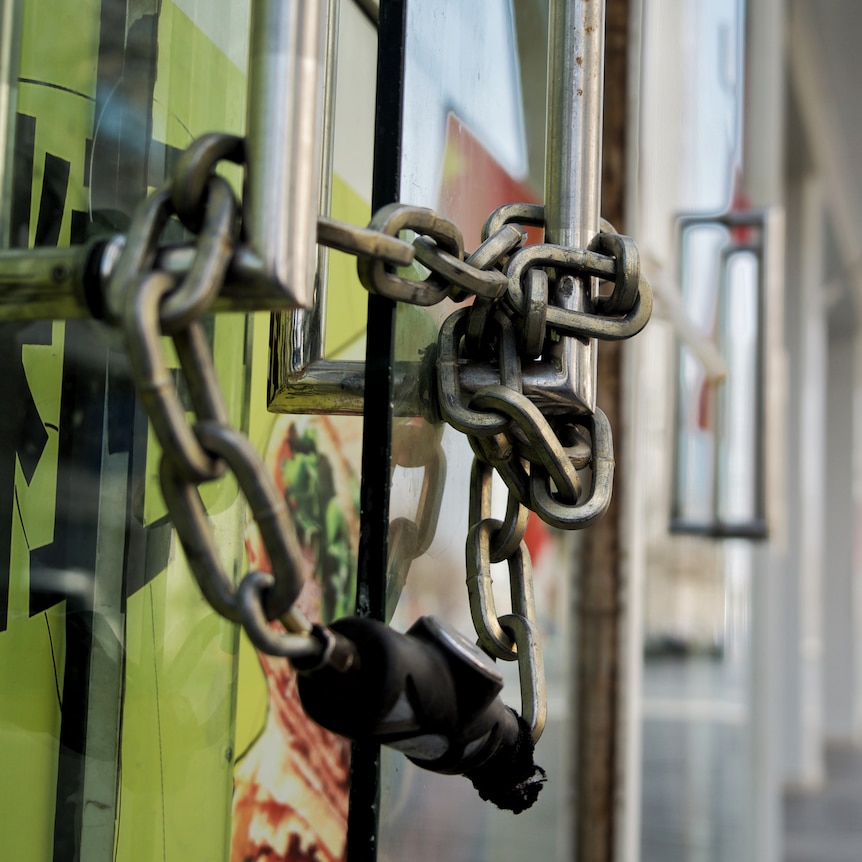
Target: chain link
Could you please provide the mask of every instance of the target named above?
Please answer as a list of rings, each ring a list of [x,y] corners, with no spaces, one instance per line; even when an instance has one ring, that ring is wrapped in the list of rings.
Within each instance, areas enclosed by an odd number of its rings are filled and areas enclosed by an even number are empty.
[[[369,225],[369,229],[395,238],[401,230],[410,230],[429,237],[443,250],[448,252],[457,260],[463,260],[464,248],[461,232],[455,224],[439,216],[430,209],[395,203],[383,207],[375,213]],[[436,305],[450,294],[452,286],[433,276],[423,280],[412,279],[388,271],[383,260],[364,256],[359,258],[358,265],[359,278],[367,290],[395,300],[421,306]]]
[[[467,587],[473,621],[480,645],[491,657],[518,662],[521,694],[521,714],[530,727],[535,742],[541,736],[546,720],[546,700],[542,653],[539,639],[529,551],[523,537],[527,520],[527,510],[519,505],[508,505],[506,522],[490,517],[493,469],[476,458],[471,473],[470,504],[470,527],[466,544]],[[491,563],[507,562],[512,613],[498,616],[492,583]]]
[[[482,269],[504,263],[511,252],[523,246],[527,238],[526,232],[514,225],[505,225],[483,240],[480,246],[466,259],[465,264]],[[494,299],[478,296],[470,307],[469,318],[465,335],[465,347],[470,356],[477,359],[482,357],[486,347],[487,338],[486,329],[496,310]]]
[[[207,202],[208,189],[219,162],[226,161],[239,165],[245,164],[245,141],[242,137],[221,133],[207,133],[196,139],[193,144],[180,155],[171,181],[171,198],[178,217],[185,227],[194,234],[200,234]]]
[[[483,437],[492,436],[508,430],[512,422],[510,417],[491,412],[473,410],[461,389],[459,372],[461,363],[459,346],[468,323],[468,309],[458,309],[443,322],[438,334],[437,353],[437,381],[439,405],[443,418],[456,429],[470,436]],[[498,326],[499,375],[502,384],[517,391],[521,390],[521,362],[515,346],[513,326],[510,319],[500,313],[493,318]]]
[[[436,534],[445,483],[447,462],[441,443],[443,425],[419,421],[400,424],[393,430],[392,458],[394,466],[409,469],[423,469],[423,478],[414,518],[398,517],[390,521],[388,532],[389,541],[386,586],[386,619],[391,619],[413,562],[427,552]]]
[[[612,302],[621,314],[604,314],[597,311],[579,312],[545,303],[546,324],[564,335],[593,337],[608,340],[626,339],[638,333],[648,322],[652,308],[651,292],[645,279],[640,275],[639,268],[630,269],[621,275],[614,293],[605,301],[594,305],[607,307]],[[614,258],[591,250],[572,249],[546,244],[526,247],[512,257],[506,272],[509,277],[507,300],[514,314],[524,318],[532,312],[532,307],[528,305],[522,282],[527,272],[537,266],[582,277],[594,276],[617,281],[617,266]],[[625,300],[630,302],[629,307],[622,307]]]
[[[528,454],[537,460],[531,462],[531,480],[541,469],[541,475],[552,480],[557,490],[557,495],[573,505],[578,499],[581,491],[581,484],[577,472],[549,422],[528,398],[503,386],[487,386],[475,393],[469,403],[473,407],[508,416],[513,422],[510,439],[513,444],[512,449],[519,459]],[[525,445],[519,445],[522,440]]]
[[[570,249],[548,244],[526,246],[525,226],[544,227],[543,207],[516,203],[495,210],[482,228],[482,244],[468,256],[457,225],[426,208],[393,203],[376,212],[367,229],[318,218],[317,242],[358,256],[359,279],[370,292],[421,306],[473,296],[473,304],[455,310],[441,325],[436,348],[436,388],[442,419],[466,435],[474,452],[466,559],[469,602],[480,645],[493,657],[518,661],[523,713],[537,740],[545,723],[544,683],[529,552],[523,540],[529,509],[553,527],[575,530],[595,521],[609,504],[614,464],[610,428],[602,411],[546,416],[524,393],[521,362],[542,362],[547,343],[564,337],[626,339],[646,325],[652,306],[650,287],[640,273],[637,246],[606,223],[588,249]],[[168,510],[202,594],[219,614],[242,624],[259,650],[301,661],[306,668],[333,660],[333,635],[303,618],[294,605],[303,583],[303,560],[294,525],[257,452],[242,433],[230,427],[210,348],[200,320],[222,288],[232,258],[243,250],[240,211],[230,185],[214,172],[222,160],[243,164],[244,141],[232,135],[204,135],[180,158],[173,181],[154,192],[137,211],[104,298],[108,319],[124,331],[135,383],[163,451],[159,475]],[[426,552],[435,534],[446,470],[438,426],[425,425],[399,449],[396,465],[425,469],[416,519],[397,518],[390,524],[389,593],[397,596],[414,559]],[[270,571],[249,572],[235,585],[224,566],[197,487],[228,472],[236,478],[268,557]],[[193,264],[183,279],[156,268],[161,235],[173,215],[196,237]],[[587,310],[575,311],[554,305],[552,287],[562,275],[601,279],[613,285],[609,295],[586,299]],[[497,615],[491,584],[491,563],[508,564],[512,613]],[[164,334],[172,337],[193,408],[190,422],[160,344]],[[492,363],[498,381],[469,394],[461,387],[461,368],[472,362]],[[490,517],[492,471],[497,470],[509,492],[504,522]],[[425,278],[393,271],[419,263],[430,272]],[[589,490],[584,497],[581,470],[590,470]],[[405,230],[417,235],[409,242],[399,236]]]
[[[582,529],[589,526],[604,514],[610,503],[615,465],[610,424],[604,412],[597,408],[591,416],[579,416],[575,419],[589,430],[591,438],[591,453],[589,465],[591,469],[590,489],[585,499],[578,500],[573,504],[556,496],[545,478],[539,470],[531,475],[530,488],[531,507],[543,521],[554,527],[565,530]],[[576,455],[571,460],[576,463]]]
[[[320,215],[317,225],[317,240],[320,244],[362,257],[367,257],[379,260],[386,264],[404,267],[410,266],[414,259],[415,253],[413,245],[396,237],[376,231],[343,223]]]
[[[507,288],[508,280],[502,272],[494,269],[485,270],[456,257],[437,247],[436,243],[429,238],[419,237],[413,241],[416,259],[451,286],[449,295],[457,297],[467,294],[494,300],[503,295]]]
[[[140,278],[134,290],[129,292],[122,319],[125,330],[127,352],[139,395],[163,449],[163,457],[169,459],[178,473],[193,483],[214,480],[224,474],[224,467],[204,449],[186,418],[186,413],[162,349],[161,330],[159,323],[159,305],[174,286],[174,280],[164,273],[154,272]],[[213,376],[212,359],[199,350],[202,335],[201,324],[196,322],[174,336],[181,367],[190,380],[189,388],[195,411],[201,419],[223,420],[226,412],[219,390],[206,392],[207,384]],[[184,367],[184,359],[192,357],[188,367]]]
[[[524,225],[544,228],[545,222],[544,207],[540,205],[523,203],[511,203],[499,207],[491,213],[482,228],[482,238],[485,239],[507,225]]]
[[[159,475],[165,502],[192,571],[206,599],[217,612],[234,622],[242,622],[255,644],[276,654],[302,657],[327,654],[327,640],[292,608],[303,584],[302,552],[284,501],[275,488],[257,451],[242,433],[228,425],[228,414],[215,371],[211,349],[200,320],[221,288],[239,237],[236,202],[229,184],[212,172],[220,158],[239,159],[241,154],[239,139],[210,135],[198,140],[181,159],[175,180],[154,192],[137,211],[108,289],[106,305],[110,316],[123,330],[136,387],[163,451]],[[200,484],[223,476],[228,468],[235,477],[263,541],[271,572],[246,574],[237,588],[219,559],[217,543],[198,490]],[[198,231],[195,260],[182,282],[170,273],[154,270],[161,234],[173,214],[178,214],[189,229]],[[190,422],[162,350],[161,335],[171,333],[190,397],[194,419]],[[280,619],[283,631],[269,628],[268,621]]]

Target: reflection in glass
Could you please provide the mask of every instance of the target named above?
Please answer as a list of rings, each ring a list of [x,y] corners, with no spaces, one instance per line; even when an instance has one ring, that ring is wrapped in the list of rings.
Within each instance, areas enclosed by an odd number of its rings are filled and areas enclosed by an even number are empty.
[[[545,129],[545,81],[548,9],[545,0],[487,0],[478,15],[476,4],[426,0],[407,4],[401,181],[400,200],[434,209],[460,226],[468,252],[478,246],[483,220],[498,206],[516,201],[538,202],[543,178],[543,147],[530,146],[536,129]],[[567,791],[561,749],[566,732],[565,660],[565,585],[560,583],[560,545],[541,523],[527,533],[533,558],[537,605],[548,664],[551,716],[537,753],[537,762],[554,769],[554,781],[547,784],[534,808],[514,818],[482,802],[467,779],[423,772],[397,753],[383,751],[380,829],[380,858],[474,862],[533,854],[556,859],[560,853],[558,830],[543,827],[556,817]],[[390,542],[401,557],[391,573],[388,601],[394,627],[404,631],[420,614],[436,614],[469,637],[474,637],[468,602],[464,556],[468,523],[467,500],[472,453],[465,437],[447,426],[436,440],[421,424],[409,421],[394,424]],[[428,310],[400,305],[396,322],[396,360],[419,360],[455,304],[448,301]],[[499,662],[506,677],[504,698],[517,709],[520,699],[516,663]],[[509,604],[505,567],[495,578],[502,590],[497,599],[501,614]],[[431,471],[445,462],[445,481],[439,489]],[[418,540],[428,522],[437,522],[433,540]],[[421,459],[426,440],[431,457]],[[498,494],[494,502],[505,505],[505,494]]]
[[[682,220],[680,274],[682,293],[688,314],[706,338],[713,338],[728,367],[727,379],[718,384],[710,380],[690,349],[682,345],[679,352],[676,471],[671,529],[720,536],[764,536],[766,531],[763,491],[763,307],[762,229],[751,216],[689,217]]]

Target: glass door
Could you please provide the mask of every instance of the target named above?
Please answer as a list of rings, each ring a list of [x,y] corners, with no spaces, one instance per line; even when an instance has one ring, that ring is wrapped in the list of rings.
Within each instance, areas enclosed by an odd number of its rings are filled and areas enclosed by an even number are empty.
[[[125,354],[115,333],[96,321],[40,321],[4,324],[0,338],[0,389],[5,405],[0,422],[0,754],[6,767],[0,783],[0,830],[9,859],[70,860],[225,858],[229,845],[235,738],[238,633],[205,605],[172,538],[157,483],[158,450],[135,395]],[[4,26],[10,21],[21,38],[3,71],[4,147],[3,246],[18,249],[77,244],[127,229],[133,208],[169,175],[179,154],[195,136],[211,129],[243,132],[248,6],[220,0],[206,4],[112,0],[8,0],[2,4]],[[237,316],[208,320],[207,329],[228,388],[231,421],[246,425],[251,357],[245,353],[248,321]],[[241,560],[244,513],[229,482],[208,487],[204,495],[227,557]]]
[[[548,3],[541,0],[525,3],[497,0],[484,4],[481,16],[472,6],[435,2],[382,4],[380,38],[389,40],[394,52],[403,41],[403,85],[396,118],[400,142],[386,166],[376,162],[375,183],[388,182],[378,206],[395,200],[432,209],[461,227],[467,252],[479,246],[483,221],[499,206],[512,202],[535,203],[541,201],[544,167]],[[571,540],[531,516],[526,537],[533,560],[537,605],[547,665],[550,707],[548,726],[536,752],[536,761],[549,769],[550,778],[534,807],[516,818],[481,800],[467,778],[430,773],[417,767],[397,751],[384,749],[380,760],[379,859],[476,860],[538,854],[548,858],[565,858],[568,776],[563,765],[567,744],[567,573],[570,569]],[[376,561],[388,577],[379,587],[378,610],[397,630],[406,630],[419,616],[433,614],[474,639],[466,583],[465,552],[472,453],[465,436],[451,428],[411,415],[396,376],[391,405],[385,397],[375,406],[366,401],[365,441],[376,428],[391,427],[391,448],[377,463],[390,483],[386,559]],[[447,300],[428,309],[402,303],[379,310],[381,330],[391,334],[394,363],[421,363],[434,350],[441,324],[460,304]],[[516,663],[499,663],[505,678],[504,700],[516,709],[521,709]],[[499,577],[498,611],[502,614],[508,603],[504,562]],[[502,482],[495,486],[494,517],[502,517],[506,496]],[[424,269],[415,264],[411,276],[423,278]],[[530,241],[541,241],[541,230],[531,230]],[[369,341],[375,322],[369,319]]]

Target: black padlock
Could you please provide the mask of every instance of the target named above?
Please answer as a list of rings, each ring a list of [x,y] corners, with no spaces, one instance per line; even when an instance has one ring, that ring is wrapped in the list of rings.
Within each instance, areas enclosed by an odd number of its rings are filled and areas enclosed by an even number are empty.
[[[467,775],[483,798],[518,814],[533,804],[545,779],[545,772],[534,764],[532,735],[528,724],[499,699],[503,681],[492,660],[462,635],[433,616],[421,617],[404,635],[377,621],[358,617],[346,618],[333,623],[329,630],[336,636],[338,660],[312,670],[303,670],[302,661],[293,662],[300,672],[298,683],[300,697],[307,714],[320,725],[353,740],[373,739],[403,752],[413,763],[435,772]]]

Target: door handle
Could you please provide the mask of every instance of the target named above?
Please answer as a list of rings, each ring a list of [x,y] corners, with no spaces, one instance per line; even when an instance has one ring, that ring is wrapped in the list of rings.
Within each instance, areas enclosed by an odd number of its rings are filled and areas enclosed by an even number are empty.
[[[332,2],[307,3],[302,0],[253,0],[251,11],[251,33],[247,95],[247,134],[244,142],[221,135],[211,135],[213,152],[203,158],[213,163],[227,154],[217,150],[226,143],[239,142],[247,165],[247,186],[243,204],[245,241],[234,257],[214,310],[248,311],[312,306],[315,264],[316,222],[323,153],[324,115],[324,66],[327,60],[327,22],[336,5]],[[99,288],[109,280],[122,238],[116,236],[73,248],[0,252],[0,322],[46,318],[65,319],[90,317],[101,312]],[[160,268],[183,273],[190,265],[195,252],[190,245],[159,251]],[[16,56],[4,37],[0,43],[0,53],[7,51],[12,80],[18,79]],[[0,192],[9,180],[3,166],[10,161],[0,158]],[[4,4],[4,14],[12,14],[17,4]],[[2,143],[12,138],[1,124]],[[0,103],[0,124],[9,106]],[[184,197],[194,201],[200,197],[192,192]],[[206,182],[208,170],[197,172]]]
[[[767,293],[773,254],[775,212],[769,209],[755,209],[712,214],[686,214],[677,218],[678,277],[681,295],[711,308],[716,345],[729,367],[728,377],[716,383],[699,374],[680,345],[675,441],[674,476],[670,531],[724,538],[765,538],[767,534],[765,479],[765,374],[767,327]],[[751,387],[747,406],[749,433],[745,442],[730,428],[746,418],[739,415],[742,387]],[[747,484],[729,477],[730,462],[746,466]],[[695,253],[691,251],[699,231],[702,247],[695,256],[702,269],[693,271]],[[704,292],[703,280],[713,280],[715,295],[712,301]],[[739,315],[754,329],[749,336],[740,334]],[[699,388],[697,393],[685,392],[686,379]],[[700,417],[696,430],[691,418],[696,408]],[[733,412],[739,421],[729,422]]]

